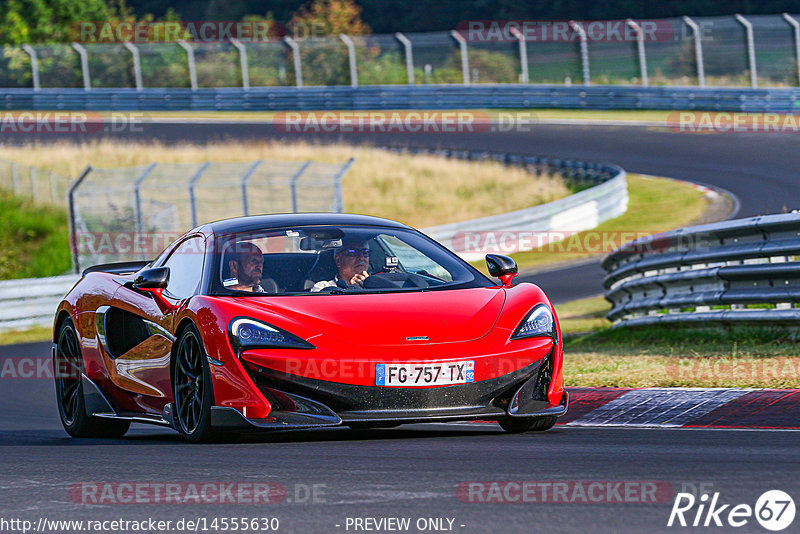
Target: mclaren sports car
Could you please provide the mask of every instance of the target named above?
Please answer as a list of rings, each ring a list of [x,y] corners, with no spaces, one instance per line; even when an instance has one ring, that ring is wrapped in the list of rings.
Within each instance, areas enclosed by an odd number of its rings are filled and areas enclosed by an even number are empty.
[[[563,387],[561,333],[553,307],[544,292],[532,283],[512,283],[518,267],[510,257],[486,255],[489,278],[433,239],[403,224],[375,217],[331,213],[270,215],[235,218],[202,225],[181,236],[153,260],[100,265],[89,268],[55,310],[53,354],[58,408],[64,428],[73,437],[119,437],[135,422],[169,426],[192,442],[209,441],[225,434],[330,427],[389,427],[407,423],[483,420],[495,421],[508,432],[548,430],[567,409],[568,397]]]

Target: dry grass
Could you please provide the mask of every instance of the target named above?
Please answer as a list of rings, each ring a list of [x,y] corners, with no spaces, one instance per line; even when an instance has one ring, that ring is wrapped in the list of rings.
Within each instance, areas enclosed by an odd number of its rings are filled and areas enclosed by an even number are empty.
[[[101,168],[145,165],[154,162],[170,163],[221,162],[245,162],[259,159],[287,161],[313,160],[328,163],[342,163],[355,156],[356,162],[343,181],[345,211],[375,215],[398,220],[416,227],[424,227],[513,211],[555,200],[568,195],[569,191],[560,178],[536,177],[519,168],[507,167],[495,162],[471,162],[446,159],[440,156],[399,154],[372,148],[340,145],[286,144],[271,142],[163,145],[156,143],[141,144],[102,141],[85,144],[44,144],[18,147],[0,146],[0,157],[45,168],[63,174],[77,176],[87,164]]]

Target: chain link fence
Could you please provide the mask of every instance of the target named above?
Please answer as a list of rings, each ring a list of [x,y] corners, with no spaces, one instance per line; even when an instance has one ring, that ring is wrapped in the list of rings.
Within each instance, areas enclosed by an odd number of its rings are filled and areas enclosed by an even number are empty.
[[[723,17],[579,22],[485,21],[478,31],[469,25],[450,32],[355,36],[335,36],[267,41],[172,42],[41,45],[2,48],[0,55],[0,88],[190,88],[421,84],[494,84],[499,83],[756,86],[797,86],[800,82],[800,16],[780,15],[737,16]],[[84,50],[87,58],[85,68],[80,59]]]
[[[71,178],[49,171],[7,160],[0,159],[0,188],[19,196],[29,197],[35,202],[66,206],[67,193],[72,183]]]
[[[88,167],[67,193],[68,201],[75,271],[90,265],[119,261],[150,259],[182,233],[205,222],[238,216],[271,213],[304,212],[343,212],[342,179],[353,163],[352,159],[342,165],[305,161],[296,162],[258,161],[243,163],[154,164],[138,167],[100,169]]]

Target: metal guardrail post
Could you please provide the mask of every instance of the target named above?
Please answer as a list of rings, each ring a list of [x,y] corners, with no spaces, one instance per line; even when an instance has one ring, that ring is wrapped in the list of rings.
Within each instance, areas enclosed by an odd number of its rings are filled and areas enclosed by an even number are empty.
[[[756,59],[754,45],[753,27],[751,23],[743,16],[737,13],[735,16],[736,20],[744,27],[746,32],[747,46],[751,84],[754,89],[758,87],[756,66]]]
[[[239,53],[240,59],[240,66],[242,81],[242,88],[246,90],[250,88],[249,73],[248,62],[247,55],[246,46],[237,39],[231,39],[231,44],[236,47]]]
[[[521,31],[515,27],[510,27],[510,33],[517,39],[519,44],[520,64],[521,70],[520,79],[521,83],[525,84],[529,83],[529,75],[527,53],[526,43],[525,38]]]
[[[413,53],[413,49],[411,41],[405,37],[402,33],[398,32],[394,34],[397,40],[404,46],[407,75],[408,84],[411,85],[415,84],[414,74]]]
[[[590,85],[590,69],[588,52],[587,35],[584,29],[578,22],[571,20],[568,25],[578,34],[580,41],[580,48],[582,69],[583,85]]]
[[[296,41],[287,35],[285,38],[284,36],[284,41],[289,48],[292,50],[293,62],[296,80],[296,85],[299,89],[303,87],[302,67],[299,47]]]
[[[649,85],[644,36],[643,32],[639,24],[637,24],[633,19],[627,19],[625,23],[635,31],[637,38],[637,46],[640,68],[642,84],[643,87],[648,87]]]
[[[137,91],[141,91],[143,88],[142,73],[140,57],[138,47],[129,42],[126,42],[122,44],[131,52],[133,61],[134,76],[135,84]]]
[[[143,228],[140,188],[143,182],[152,172],[155,168],[157,164],[152,162],[135,181],[133,185],[135,201],[135,215],[136,233],[142,234]]]
[[[290,179],[290,190],[292,206],[292,212],[297,214],[298,210],[298,206],[296,190],[296,184],[299,179],[311,164],[312,160],[306,161]]]
[[[41,89],[39,73],[38,62],[38,57],[36,52],[34,48],[27,44],[23,44],[22,47],[25,52],[29,55],[31,63],[32,76],[32,80],[33,86],[34,91],[38,91]]]
[[[187,61],[189,73],[191,89],[194,91],[198,89],[196,68],[194,52],[192,46],[183,40],[179,40],[178,43],[187,53]]]
[[[74,196],[75,191],[90,173],[93,170],[91,166],[87,166],[78,178],[70,187],[67,194],[69,219],[68,219],[70,236],[69,240],[72,257],[73,268],[75,273],[80,273],[80,268],[78,250],[78,245],[76,233],[76,226]]]
[[[38,188],[36,168],[31,166],[29,170],[30,174],[31,188],[33,202],[36,203],[38,200]]]
[[[241,181],[242,199],[243,213],[244,217],[249,215],[249,203],[247,191],[247,184],[249,180],[256,170],[263,162],[263,160],[256,160],[252,165],[243,175]]]
[[[210,165],[210,162],[204,162],[189,180],[189,191],[191,214],[192,228],[197,227],[197,213],[196,208],[195,185],[197,181],[201,178],[203,174]]]
[[[346,164],[341,168],[334,178],[334,202],[333,211],[337,213],[342,213],[344,210],[342,188],[342,181],[343,177],[354,163],[356,158],[350,158]]]
[[[800,22],[799,22],[787,13],[783,13],[783,18],[792,26],[793,30],[794,39],[795,47],[795,55],[797,63],[797,67],[798,83],[800,86]]]
[[[56,196],[57,198],[56,187],[56,182],[54,173],[51,171],[49,174],[50,187],[50,191],[51,201],[54,203],[58,202],[57,201]]]
[[[467,42],[465,38],[456,30],[452,30],[450,33],[451,37],[458,43],[461,57],[462,69],[463,85],[470,85],[471,81],[470,79],[469,64]]]
[[[696,64],[698,79],[698,83],[700,87],[705,87],[706,82],[703,58],[702,42],[702,38],[699,25],[693,21],[690,17],[684,15],[683,21],[692,29],[695,47]]]
[[[12,191],[15,196],[19,194],[19,185],[18,166],[16,162],[11,162],[12,180]]]
[[[72,42],[71,45],[78,53],[80,57],[81,66],[84,88],[85,91],[91,91],[91,86],[90,75],[88,61],[88,55],[86,49],[80,44],[76,42]]]
[[[340,34],[339,37],[347,47],[348,51],[349,66],[350,74],[351,87],[358,87],[358,78],[356,58],[355,47],[354,43],[350,37],[344,34]]]

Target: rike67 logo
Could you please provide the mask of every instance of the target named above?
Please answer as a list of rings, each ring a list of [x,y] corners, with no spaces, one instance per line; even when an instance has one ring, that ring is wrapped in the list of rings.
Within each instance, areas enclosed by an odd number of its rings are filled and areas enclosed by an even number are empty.
[[[678,493],[672,507],[667,526],[693,527],[726,526],[738,528],[749,524],[753,518],[764,528],[771,531],[782,531],[791,525],[795,517],[796,510],[794,501],[791,496],[780,490],[771,490],[762,494],[757,500],[754,507],[747,504],[721,504],[720,499],[720,493],[716,492],[711,496],[704,494],[697,498],[690,493]]]

